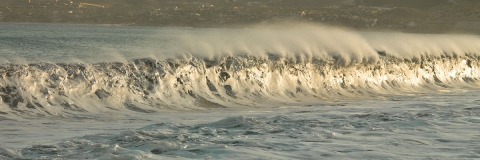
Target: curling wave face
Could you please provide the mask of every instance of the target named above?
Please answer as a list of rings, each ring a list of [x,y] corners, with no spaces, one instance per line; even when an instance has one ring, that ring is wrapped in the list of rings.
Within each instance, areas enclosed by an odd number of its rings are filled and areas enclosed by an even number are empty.
[[[130,62],[80,63],[53,63],[7,64],[0,66],[0,95],[3,102],[0,113],[4,115],[31,115],[54,116],[78,112],[93,112],[113,110],[128,110],[147,113],[165,109],[195,109],[249,106],[260,107],[275,103],[292,104],[334,99],[380,97],[384,95],[417,93],[462,86],[475,86],[479,79],[479,68],[478,56],[433,56],[410,60],[393,57],[384,52],[379,52],[379,59],[375,61],[359,63],[342,64],[336,59],[318,59],[302,60],[287,58],[272,54],[267,59],[249,55],[227,56],[214,59],[205,59],[192,56],[187,58],[162,60],[146,59],[138,59]]]

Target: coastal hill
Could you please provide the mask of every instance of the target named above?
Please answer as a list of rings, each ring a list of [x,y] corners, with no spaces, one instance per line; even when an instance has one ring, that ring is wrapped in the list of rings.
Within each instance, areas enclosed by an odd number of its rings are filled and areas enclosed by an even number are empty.
[[[135,6],[156,6],[172,2],[189,3],[246,3],[251,2],[266,3],[270,3],[273,5],[284,7],[305,7],[312,8],[316,7],[335,6],[343,5],[348,4],[354,4],[370,6],[383,7],[404,7],[420,9],[429,9],[440,6],[451,5],[467,5],[476,4],[480,3],[480,1],[476,0],[259,0],[255,1],[249,0],[174,0],[176,1],[168,0],[82,0],[82,2],[97,3],[114,6],[114,5]]]
[[[435,33],[461,32],[466,33],[480,33],[480,0],[474,0],[77,0],[3,0],[0,4],[0,22],[27,22],[60,23],[103,24],[122,25],[168,26],[197,27],[234,27],[251,24],[272,22],[288,20],[301,21],[307,21],[311,23],[319,23],[342,26],[360,30],[390,30],[406,32]]]

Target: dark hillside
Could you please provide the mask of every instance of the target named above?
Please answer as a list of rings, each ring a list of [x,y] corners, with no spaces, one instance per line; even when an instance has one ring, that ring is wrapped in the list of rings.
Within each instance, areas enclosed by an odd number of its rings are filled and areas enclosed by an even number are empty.
[[[420,9],[429,9],[436,6],[448,4],[448,0],[362,0],[366,6],[373,6],[392,7],[404,7]]]
[[[391,18],[400,19],[407,19],[414,20],[416,19],[421,20],[429,18],[433,18],[433,15],[429,13],[418,9],[410,8],[399,7],[385,12],[383,16],[387,16]]]

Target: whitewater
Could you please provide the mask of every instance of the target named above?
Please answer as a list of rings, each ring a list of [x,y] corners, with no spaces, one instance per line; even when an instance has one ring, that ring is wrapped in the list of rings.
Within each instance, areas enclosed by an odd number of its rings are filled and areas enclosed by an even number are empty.
[[[473,159],[480,158],[480,73],[480,35],[430,34],[412,34],[388,32],[361,32],[340,28],[301,23],[264,24],[232,29],[168,28],[96,25],[24,24],[0,23],[0,159]]]

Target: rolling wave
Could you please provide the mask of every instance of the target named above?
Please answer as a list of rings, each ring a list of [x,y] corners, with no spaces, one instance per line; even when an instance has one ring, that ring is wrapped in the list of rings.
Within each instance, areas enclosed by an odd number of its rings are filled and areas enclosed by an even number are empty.
[[[269,53],[265,56],[256,56],[248,54],[229,55],[215,58],[205,58],[190,55],[182,58],[159,60],[149,58],[132,60],[128,62],[82,63],[52,63],[6,64],[0,65],[0,96],[3,102],[0,106],[0,114],[7,117],[16,115],[55,116],[75,113],[92,112],[103,112],[115,110],[123,110],[148,113],[166,109],[183,110],[250,106],[254,107],[311,102],[325,100],[364,98],[433,91],[460,86],[474,87],[479,79],[479,57],[474,54],[440,54],[408,59],[389,54],[387,51],[378,51],[375,60],[360,61],[347,63],[341,58],[333,56],[326,58],[295,58]]]

